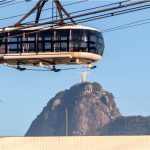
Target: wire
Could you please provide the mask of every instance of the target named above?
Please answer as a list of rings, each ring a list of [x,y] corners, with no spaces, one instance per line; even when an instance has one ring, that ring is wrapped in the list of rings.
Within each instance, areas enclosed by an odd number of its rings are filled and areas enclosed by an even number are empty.
[[[108,28],[108,29],[102,30],[102,33],[112,32],[112,31],[116,31],[117,30],[127,29],[127,28],[136,27],[136,26],[141,26],[141,25],[150,24],[150,21],[149,22],[137,23],[136,24],[131,23],[131,24],[126,24],[121,26],[117,26],[113,28]],[[150,20],[150,19],[149,19]]]
[[[0,3],[0,5],[4,5],[8,3],[14,2],[14,0],[10,0],[8,1],[4,2],[6,1]]]
[[[120,4],[131,1],[132,0],[125,0],[123,1],[122,1],[118,3],[119,2],[112,3],[105,5],[94,7],[87,9],[85,9],[77,11],[70,13],[71,14],[83,12],[93,10],[100,8],[102,8],[114,5],[119,4]]]
[[[2,6],[0,8],[2,8],[14,5],[24,2],[25,1],[20,1],[16,2]]]
[[[81,18],[87,16],[93,15],[101,13],[108,11],[120,9],[133,6],[136,5],[142,4],[145,3],[150,2],[150,1],[137,1],[139,2],[135,2],[131,3],[118,6],[113,7],[100,10],[96,10],[91,12],[87,12],[82,14],[78,14],[74,16],[71,16],[72,19],[80,18],[81,16]],[[78,23],[87,22],[87,19],[89,19],[88,21],[96,20],[98,19],[102,19],[98,17],[100,16],[99,15],[97,16],[95,17],[97,18],[91,17],[93,18],[95,19],[91,19],[90,17],[88,18],[81,19],[76,21],[76,22],[78,21]],[[47,21],[49,22],[39,23],[39,25],[50,24],[51,24],[51,21]],[[61,19],[57,20],[54,20],[53,23],[59,23],[60,20],[61,22]],[[64,20],[68,20],[68,18],[64,18],[63,20],[66,21]],[[132,8],[130,9],[134,9],[136,8]],[[29,23],[31,22],[26,22]],[[144,7],[143,5],[142,7]],[[113,13],[109,13],[111,14]],[[112,16],[114,15],[110,15]],[[25,25],[24,23],[23,25]]]
[[[106,14],[100,15],[89,17],[82,19],[76,20],[77,23],[80,23],[92,21],[102,19],[115,16],[128,13],[137,11],[145,9],[149,9],[150,8],[150,4],[148,5],[142,6],[134,8],[132,8],[120,11],[112,12]]]
[[[132,0],[124,0],[126,1],[116,2],[118,3],[113,3],[101,6],[98,7],[94,7],[90,9],[85,9],[83,10],[70,13],[71,14],[81,12],[86,10],[90,10],[94,9],[95,11],[95,8],[99,8],[113,5],[118,4],[120,5],[121,4]],[[64,5],[65,6],[71,5],[77,3],[85,2],[87,0],[82,0],[82,1],[71,3]],[[23,15],[16,15],[18,16],[14,16],[0,19],[0,20],[4,20],[17,17],[18,17]],[[52,18],[50,17],[42,19],[39,21],[43,20],[46,20]],[[29,21],[31,22],[27,22],[27,24],[32,23],[34,22],[32,21],[33,22]],[[42,11],[48,10],[49,9],[46,9]],[[142,3],[143,3],[143,2],[142,1]]]
[[[113,28],[104,29],[100,32],[105,33],[110,32],[123,29],[129,28],[137,26],[145,25],[146,24],[150,24],[150,23],[149,19],[150,21],[150,18],[142,20],[141,20],[134,22],[133,22],[126,24],[118,26],[113,27]],[[26,33],[26,36],[28,34],[32,34],[38,32],[38,30],[36,31],[34,31]],[[19,35],[11,36],[8,38],[11,38],[23,35],[24,34],[17,34]],[[46,29],[48,27],[42,27],[44,28],[40,28],[39,31],[42,29]],[[7,37],[5,38],[0,38],[0,40],[8,39],[7,38]],[[57,29],[57,27],[56,27],[53,29]],[[147,21],[148,21],[148,22],[144,22]]]
[[[10,30],[12,31],[24,29],[27,29],[32,27],[36,27],[39,26],[40,27],[41,26],[41,28],[38,28],[40,29],[35,31],[32,30],[32,32],[30,32],[27,34],[38,32],[38,31],[45,28],[45,29],[49,27],[43,27],[41,25],[49,24],[51,23],[56,23],[55,27],[58,27],[56,26],[57,24],[60,20],[56,20],[54,21],[52,22],[52,21],[44,23],[35,24],[32,26],[23,27],[19,27],[15,29]],[[102,15],[99,19],[98,17],[100,16],[97,17],[97,15],[94,19],[93,17],[91,18],[86,18],[86,20],[84,19],[80,20],[80,22],[87,22],[93,20],[102,19]],[[76,18],[81,16],[79,15],[75,15],[77,16],[72,16],[72,18]],[[128,13],[126,12],[122,12],[121,14],[120,11],[116,11],[119,12],[119,14],[116,15],[119,15],[124,13]],[[21,34],[17,35],[13,36],[13,37],[17,36],[21,36],[23,34]],[[133,6],[134,3],[132,3],[128,5],[132,6],[130,5],[132,4]],[[103,11],[105,10],[99,10],[99,12]],[[4,31],[0,32],[0,33],[4,33]],[[113,15],[112,14],[111,12],[111,15],[112,16],[115,16]],[[69,18],[64,18],[66,20]],[[114,13],[115,13],[117,12],[113,12],[114,15]],[[134,4],[137,4],[137,1],[136,3]],[[87,13],[84,14],[87,15]],[[82,14],[81,14],[82,16],[84,15]],[[136,11],[138,10],[133,10]],[[107,17],[109,16],[104,16]],[[50,27],[49,30],[51,27],[50,25]],[[134,7],[133,9],[135,9]],[[144,9],[143,7],[142,9]],[[128,10],[127,8],[126,10]],[[125,11],[124,9],[123,11]],[[6,32],[8,32],[7,30]],[[6,38],[8,38],[7,36]],[[3,37],[2,39],[4,39]]]
[[[114,27],[109,28],[107,29],[103,29],[103,32],[106,32],[107,30],[111,30],[122,27],[130,25],[135,24],[142,22],[149,21],[150,19],[150,18],[146,18],[148,19],[145,19],[133,22],[127,24],[121,25]]]
[[[21,15],[16,15],[4,18],[0,18],[0,20],[6,20],[19,17],[26,15],[27,14],[19,14]],[[81,3],[88,1],[89,0],[81,0],[81,1],[69,3],[65,5],[62,6],[68,6]],[[42,12],[52,9],[53,8],[45,8],[47,9],[43,9]],[[23,0],[23,2],[24,2],[24,1]]]
[[[119,2],[117,2],[105,5],[95,7],[87,9],[79,10],[81,11],[76,11],[69,13],[70,15],[75,14],[82,12],[89,11],[90,10],[94,10],[100,8],[102,8],[114,5],[119,4],[120,4],[131,1],[132,0],[125,0],[118,3]],[[38,21],[42,21],[47,20],[49,19],[52,19],[52,17],[47,17],[45,18],[43,18]],[[25,22],[28,24],[36,22],[34,21],[29,21],[31,22]],[[58,16],[53,16],[53,17],[57,17]],[[45,10],[46,10],[46,9],[45,8]],[[43,9],[43,11],[44,11],[44,10]],[[63,14],[63,16],[64,16],[64,15]]]
[[[107,12],[105,11],[110,11],[114,10],[121,9],[128,7],[135,6],[133,5],[138,5],[144,3],[146,3],[146,1],[137,1],[139,2],[135,2],[123,5],[110,8],[99,10],[98,10],[91,12],[86,13],[74,16],[71,18],[76,18],[88,16],[97,14]],[[129,8],[132,9],[138,8],[136,7],[134,8]],[[144,6],[139,6],[142,7]]]

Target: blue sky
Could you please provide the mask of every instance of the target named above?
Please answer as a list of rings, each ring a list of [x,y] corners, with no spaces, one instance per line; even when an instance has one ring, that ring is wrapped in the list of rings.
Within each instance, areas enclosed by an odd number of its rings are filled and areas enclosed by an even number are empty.
[[[87,70],[91,73],[88,77],[88,81],[100,83],[103,87],[105,89],[114,94],[116,103],[123,115],[142,115],[146,116],[150,115],[150,67],[149,69],[150,61],[150,24],[144,25],[106,33],[103,34],[105,42],[105,50],[103,60],[97,63],[98,68],[94,70]],[[50,72],[21,72],[2,66],[0,66],[0,115],[0,135],[4,135],[23,136],[29,127],[31,123],[51,98],[58,92],[62,90],[67,89],[81,80],[81,76],[77,73],[83,70],[81,69],[73,70],[56,73]],[[144,19],[149,18],[150,14],[150,9],[137,12],[109,18],[92,22],[85,23],[82,25],[91,26],[100,30]],[[0,9],[1,18],[24,13],[31,8],[35,4],[35,0],[27,3],[23,3],[16,5]],[[78,9],[78,10],[107,3],[109,1],[92,1],[81,4],[76,7],[67,7],[65,8],[72,11]],[[16,19],[10,19],[12,20],[1,21],[0,24],[1,27],[15,23]],[[63,3],[67,3],[71,1],[63,1]],[[43,15],[47,16],[49,12]]]

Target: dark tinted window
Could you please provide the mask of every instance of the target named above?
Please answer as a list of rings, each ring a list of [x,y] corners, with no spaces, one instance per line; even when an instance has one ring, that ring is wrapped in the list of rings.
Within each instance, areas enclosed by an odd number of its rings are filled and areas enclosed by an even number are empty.
[[[70,33],[71,31],[70,38],[70,51],[73,51],[78,52],[79,51],[80,41],[80,30],[71,30]]]
[[[21,51],[20,43],[21,39],[21,37],[20,36],[12,37],[15,35],[11,33],[8,37],[7,41],[8,41],[7,45],[7,49],[8,53],[20,53]]]
[[[38,47],[38,51],[41,52],[52,52],[53,51],[52,48],[52,31],[48,30],[44,31],[42,31],[38,33],[38,45],[37,43]]]
[[[104,47],[104,43],[102,35],[100,32],[92,30],[84,30],[78,29],[80,30],[71,30],[70,51],[87,52],[98,54],[102,55],[103,53]]]
[[[89,52],[93,53],[97,53],[97,33],[94,31],[89,31],[89,35],[88,33],[89,37]]]
[[[88,52],[88,33],[84,30],[80,30],[80,37],[79,35],[80,39],[80,46],[79,50],[83,52]]]
[[[67,52],[69,47],[68,48],[68,44],[69,40],[68,42],[69,36],[69,30],[58,30],[54,31],[54,51],[57,52]]]
[[[8,40],[0,41],[0,53],[4,53],[4,51],[5,51],[9,53],[17,53],[24,52],[22,53],[39,52],[65,52],[69,51],[80,52],[86,52],[98,54],[102,55],[103,54],[104,46],[104,41],[101,33],[97,31],[92,30],[74,29],[73,30],[69,29],[64,29],[59,30],[52,30],[40,31],[32,34],[28,33],[32,31],[26,31],[23,33],[21,33],[21,31],[17,33],[12,33],[8,35]],[[11,37],[17,34],[21,34],[23,35],[19,37]],[[7,38],[7,35],[3,35],[4,37],[6,36]]]
[[[104,47],[104,41],[103,37],[101,33],[98,33],[98,37],[97,35],[98,40],[97,45],[98,53],[101,55],[103,55]]]
[[[4,34],[0,34],[0,39],[1,37],[0,44],[0,54],[5,54],[6,52],[6,46],[5,48],[6,42],[5,44],[6,39],[3,37],[7,36]],[[2,39],[3,38],[5,39]]]
[[[5,54],[5,44],[0,44],[0,54]]]

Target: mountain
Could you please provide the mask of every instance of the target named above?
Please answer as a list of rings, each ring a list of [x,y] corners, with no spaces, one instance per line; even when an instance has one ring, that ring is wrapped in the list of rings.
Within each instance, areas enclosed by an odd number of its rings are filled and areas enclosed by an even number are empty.
[[[95,135],[150,135],[150,117],[135,116],[123,117],[124,116],[120,117],[114,120],[102,128],[101,128],[95,132]]]
[[[54,136],[75,135],[133,135],[150,135],[150,117],[134,116],[130,116],[126,117],[121,114],[118,109],[114,100],[113,94],[103,89],[101,85],[97,83],[91,83],[87,82],[85,83],[77,84],[73,86],[68,90],[63,91],[59,93],[53,98],[49,101],[47,105],[43,109],[43,110],[32,123],[25,136]]]
[[[56,95],[55,97],[51,99],[43,110],[32,123],[25,136],[62,136],[67,134],[68,135],[94,135],[99,132],[99,129],[104,127],[110,123],[114,120],[121,117],[122,116],[118,109],[114,100],[114,96],[110,93],[108,91],[104,90],[100,84],[96,83],[92,83],[86,82],[87,83],[83,83],[77,84],[73,86],[68,90],[63,91],[57,94]]]

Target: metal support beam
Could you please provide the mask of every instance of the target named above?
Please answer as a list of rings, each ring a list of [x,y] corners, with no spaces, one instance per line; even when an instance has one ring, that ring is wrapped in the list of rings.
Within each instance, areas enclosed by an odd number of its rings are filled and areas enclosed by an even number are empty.
[[[70,15],[65,9],[62,4],[61,4],[59,0],[54,0],[55,4],[56,4],[57,10],[58,10],[61,21],[61,24],[64,24],[64,20],[63,18],[62,11],[68,18],[69,19],[70,19],[73,24],[77,24],[76,23]]]
[[[43,8],[45,4],[48,0],[39,0],[35,6],[22,18],[16,23],[15,24],[14,26],[20,26],[23,21],[30,16],[36,11],[37,11],[36,13],[35,24],[38,24],[39,22],[39,21],[41,14]],[[76,23],[70,15],[65,9],[62,4],[61,4],[59,0],[53,0],[55,4],[59,14],[60,20],[61,21],[56,24],[62,25],[66,24],[65,23],[63,15],[66,15],[67,16],[67,20],[68,18],[73,24],[77,24]],[[53,5],[52,8],[53,10]]]
[[[38,1],[38,2],[35,6],[35,7],[30,10],[26,15],[17,22],[14,26],[20,26],[21,23],[27,18],[31,15],[37,10],[37,13],[35,23],[38,23],[42,9],[45,4],[48,0],[42,0]]]
[[[48,0],[44,0],[38,7],[37,9],[37,13],[35,23],[38,23],[39,21],[39,17],[40,19],[41,12],[45,4]]]
[[[54,0],[56,6],[61,20],[61,24],[64,24],[63,16],[61,7],[60,6],[60,5],[57,0]]]

